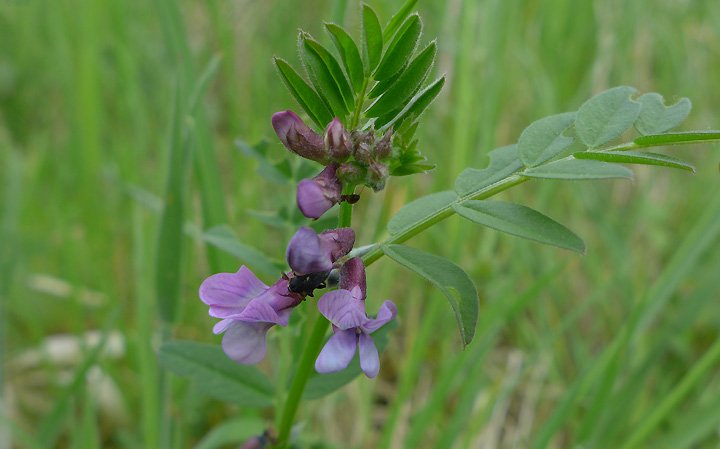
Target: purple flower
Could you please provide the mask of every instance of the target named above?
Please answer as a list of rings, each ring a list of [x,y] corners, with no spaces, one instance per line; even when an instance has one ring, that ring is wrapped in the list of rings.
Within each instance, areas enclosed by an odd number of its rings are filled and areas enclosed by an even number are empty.
[[[290,110],[274,113],[272,119],[272,125],[281,142],[292,152],[298,155],[325,165],[330,162],[330,156],[325,147],[323,137],[315,132],[305,124],[299,116]]]
[[[266,355],[266,333],[274,324],[287,325],[292,308],[302,301],[302,296],[288,292],[288,280],[280,279],[270,287],[261,282],[247,267],[242,266],[237,273],[221,273],[210,276],[201,285],[199,291],[200,300],[210,306],[209,315],[223,320],[214,325],[213,331],[216,335],[225,332],[222,343],[223,349],[227,356],[236,362],[249,365],[260,363]]]
[[[333,325],[334,334],[325,345],[316,361],[315,368],[320,373],[330,373],[344,370],[353,358],[357,347],[359,354],[360,366],[367,377],[372,378],[379,373],[379,357],[377,349],[370,335],[386,323],[394,319],[397,313],[397,308],[393,302],[388,300],[383,303],[376,318],[368,318],[365,311],[366,283],[364,264],[360,258],[355,257],[349,260],[342,266],[340,277],[340,289],[324,294],[317,303],[320,311]]]
[[[303,179],[298,185],[296,198],[298,207],[305,217],[316,219],[321,216],[334,205],[340,201],[342,192],[342,184],[336,174],[339,165],[336,163],[331,163],[313,179]]]
[[[286,256],[288,264],[296,275],[300,275],[331,270],[335,262],[349,253],[354,244],[355,234],[353,228],[343,228],[324,231],[318,235],[311,227],[301,227],[292,238],[287,249]]]
[[[201,285],[199,291],[200,299],[210,307],[209,312],[210,316],[223,319],[212,328],[215,334],[225,333],[222,342],[223,349],[227,356],[236,362],[249,365],[260,363],[265,357],[267,349],[266,332],[275,325],[287,326],[292,309],[305,299],[302,295],[289,291],[290,280],[284,276],[269,287],[263,283],[246,267],[242,266],[237,273],[221,273],[210,276]],[[351,227],[325,231],[319,235],[310,228],[302,226],[291,240],[287,252],[288,263],[296,275],[331,270],[335,262],[349,253],[356,237]]]
[[[339,118],[335,117],[326,128],[324,134],[324,142],[326,148],[333,160],[342,162],[347,159],[351,153],[351,149],[350,136],[347,130],[343,126]]]

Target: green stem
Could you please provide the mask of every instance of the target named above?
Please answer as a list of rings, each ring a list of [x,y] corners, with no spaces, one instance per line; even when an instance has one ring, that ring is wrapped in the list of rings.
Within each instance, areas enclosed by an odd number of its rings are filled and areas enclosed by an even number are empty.
[[[278,448],[287,448],[289,441],[290,433],[296,413],[302,398],[305,387],[314,367],[315,361],[320,352],[330,322],[316,311],[317,316],[313,328],[302,355],[288,393],[280,421],[278,443]],[[352,213],[352,204],[343,201],[340,205],[338,228],[351,227]],[[353,194],[355,185],[348,185],[343,188],[343,194]]]
[[[498,182],[478,191],[459,198],[455,201],[424,220],[417,223],[399,234],[389,237],[383,242],[379,244],[364,257],[364,262],[366,266],[372,264],[384,255],[383,246],[390,244],[398,244],[406,241],[412,237],[429,228],[448,217],[452,216],[456,212],[452,209],[452,205],[462,203],[469,200],[480,200],[488,198],[498,193],[529,180],[530,178],[517,175],[513,175]]]
[[[365,78],[362,85],[361,89],[356,98],[356,106],[350,121],[348,125],[348,129],[352,130],[358,126],[363,105],[365,101],[365,95],[369,80],[368,78]]]

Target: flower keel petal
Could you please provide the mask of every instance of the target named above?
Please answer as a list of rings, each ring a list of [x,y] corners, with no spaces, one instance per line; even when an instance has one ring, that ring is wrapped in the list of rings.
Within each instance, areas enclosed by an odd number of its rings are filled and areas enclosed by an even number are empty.
[[[346,368],[354,356],[357,345],[357,337],[354,329],[346,330],[337,329],[334,334],[328,341],[322,350],[316,361],[315,366],[317,372],[325,374],[341,371]]]
[[[364,332],[359,335],[358,344],[358,348],[361,368],[368,378],[374,378],[379,373],[379,357],[377,349],[372,338]]]

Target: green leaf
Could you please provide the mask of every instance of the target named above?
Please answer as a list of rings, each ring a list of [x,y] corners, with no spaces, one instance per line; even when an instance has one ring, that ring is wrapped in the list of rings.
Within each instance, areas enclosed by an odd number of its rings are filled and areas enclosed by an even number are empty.
[[[243,417],[229,419],[218,424],[214,424],[212,428],[192,449],[218,449],[232,445],[237,446],[242,444],[248,439],[254,436],[262,434],[263,430],[267,427],[266,421],[260,417],[248,416],[241,416]]]
[[[220,225],[210,229],[202,235],[203,240],[220,249],[238,258],[242,263],[263,274],[270,276],[277,276],[284,269],[283,265],[277,264],[268,259],[263,253],[239,241],[231,229],[226,225]]]
[[[369,76],[378,65],[382,56],[383,42],[382,29],[377,14],[369,5],[362,3],[362,18],[363,24],[362,29],[362,54],[364,62],[365,75]]]
[[[575,121],[577,114],[576,112],[568,112],[543,118],[534,122],[523,131],[518,141],[519,158],[526,167],[533,167],[548,161],[558,155],[574,141],[574,137],[567,137],[562,135]]]
[[[421,197],[407,204],[403,207],[391,217],[387,225],[388,232],[392,235],[396,235],[419,222],[425,221],[438,212],[446,208],[451,204],[458,199],[458,195],[452,191],[443,191]]]
[[[402,25],[390,43],[377,69],[373,75],[374,79],[380,81],[391,77],[397,73],[408,61],[417,46],[418,42],[423,26],[418,14],[412,14]]]
[[[332,23],[325,23],[326,30],[330,35],[340,55],[347,73],[355,92],[361,91],[364,78],[364,69],[362,60],[358,49],[355,43],[349,34],[344,29],[337,25]]]
[[[401,245],[385,245],[382,249],[386,255],[398,263],[415,272],[439,288],[449,301],[453,309],[457,319],[463,345],[467,346],[473,339],[478,319],[479,301],[478,293],[474,284],[466,272],[456,264],[442,257],[428,253],[414,248]]]
[[[534,168],[528,169],[519,174],[528,177],[550,179],[579,180],[605,179],[608,178],[624,178],[633,180],[633,172],[629,169],[620,165],[604,162],[592,160],[567,159],[554,162]]]
[[[720,140],[720,131],[712,130],[714,131],[693,131],[687,132],[669,133],[657,135],[642,136],[634,140],[634,143],[641,146],[648,145],[658,146],[661,144],[676,144],[690,142],[706,141],[710,142]]]
[[[220,346],[189,342],[170,342],[160,347],[158,357],[162,365],[179,376],[192,379],[199,390],[213,397],[223,401],[247,407],[264,407],[272,405],[274,390],[273,386],[268,379],[257,367],[239,364],[229,359]]]
[[[378,82],[373,86],[371,90],[367,95],[367,99],[372,99],[376,98],[381,95],[389,89],[400,77],[403,74],[406,67],[401,68],[396,74],[389,78]]]
[[[333,56],[323,47],[311,38],[309,34],[301,31],[298,45],[301,56],[309,76],[317,92],[325,102],[336,117],[345,117],[354,106],[353,93],[339,65]]]
[[[454,188],[458,195],[462,196],[466,196],[479,191],[491,185],[508,177],[524,166],[518,156],[519,149],[517,143],[496,149],[487,154],[490,159],[489,167],[482,169],[466,168],[456,179]]]
[[[618,137],[635,122],[642,108],[642,104],[630,99],[631,95],[637,91],[634,87],[620,86],[606,91],[595,96],[583,104],[579,110],[575,124],[577,135],[584,144],[590,147],[598,147]]]
[[[397,13],[393,15],[386,28],[383,32],[383,36],[385,40],[388,40],[397,30],[403,21],[410,13],[414,7],[418,0],[406,0],[406,1]]]
[[[307,84],[287,62],[281,59],[276,57],[274,61],[282,79],[289,91],[319,128],[322,129],[334,118],[332,114],[315,90]]]
[[[452,209],[459,215],[473,222],[513,235],[585,254],[586,246],[583,240],[566,227],[541,213],[525,206],[513,203],[498,201],[480,201],[472,200],[457,204],[453,204]]]
[[[405,104],[412,95],[417,92],[429,73],[434,61],[437,49],[436,42],[433,41],[416,57],[393,85],[377,100],[367,109],[364,116],[371,117],[378,117],[394,110],[403,108]]]
[[[250,145],[238,138],[235,142],[236,147],[247,157],[255,159],[258,163],[257,172],[267,180],[279,185],[289,185],[292,173],[287,171],[287,158],[280,163],[272,163],[267,158],[267,152],[270,145],[269,141],[263,140],[254,145]]]
[[[664,99],[659,93],[648,93],[638,98],[637,101],[642,104],[642,109],[634,125],[636,130],[643,135],[660,134],[666,132],[682,123],[688,116],[691,110],[691,101],[687,98],[682,98],[673,105],[669,107],[665,106]]]
[[[193,140],[190,131],[186,131],[184,103],[182,97],[182,89],[177,86],[170,137],[168,148],[168,168],[163,199],[163,208],[161,213],[157,244],[156,261],[156,283],[155,287],[160,315],[165,322],[172,323],[176,320],[180,295],[183,246],[184,199],[188,178],[188,169]]]
[[[311,400],[320,398],[329,394],[349,383],[362,373],[357,352],[354,357],[346,369],[335,373],[325,374],[321,374],[314,371],[311,374],[303,394],[302,400]],[[382,354],[389,340],[388,333],[396,328],[398,324],[397,320],[393,320],[382,327],[371,335],[377,348],[379,354]]]
[[[663,166],[687,170],[695,173],[695,168],[689,163],[685,161],[665,155],[653,153],[632,151],[616,152],[599,152],[587,151],[572,154],[577,159],[589,159],[607,162],[637,164]]]
[[[391,120],[386,116],[378,118],[375,122],[376,127],[386,129],[395,124],[401,124],[411,116],[413,120],[417,119],[432,102],[441,91],[445,81],[445,76],[440,77],[442,78],[437,79],[416,95],[412,99],[396,117]]]

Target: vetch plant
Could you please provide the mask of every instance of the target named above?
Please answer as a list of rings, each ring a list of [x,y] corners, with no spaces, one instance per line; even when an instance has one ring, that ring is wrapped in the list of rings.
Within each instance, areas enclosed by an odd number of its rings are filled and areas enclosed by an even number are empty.
[[[489,199],[514,186],[533,180],[591,180],[615,178],[633,179],[633,171],[623,164],[657,165],[695,172],[691,163],[644,149],[720,140],[720,131],[669,132],[684,122],[692,107],[686,97],[669,106],[659,93],[642,94],[631,86],[614,87],[586,101],[577,111],[561,113],[535,121],[520,134],[517,143],[490,151],[490,164],[485,169],[467,168],[457,176],[453,189],[430,194],[404,205],[387,223],[387,237],[381,242],[366,242],[356,251],[352,219],[353,206],[360,201],[373,201],[372,194],[383,189],[393,178],[425,173],[436,168],[421,154],[416,134],[423,113],[442,90],[446,77],[430,77],[437,53],[437,42],[422,43],[423,22],[409,2],[383,29],[372,7],[362,4],[361,38],[358,42],[337,24],[324,24],[334,48],[328,49],[306,32],[299,32],[298,46],[305,73],[301,74],[283,59],[274,58],[281,79],[301,109],[276,112],[270,120],[280,143],[291,153],[321,166],[303,162],[295,172],[265,160],[262,149],[243,146],[243,151],[257,158],[265,175],[297,181],[295,205],[305,219],[289,212],[275,217],[297,230],[287,246],[287,266],[269,287],[243,265],[236,273],[215,273],[203,282],[198,293],[213,317],[221,319],[212,331],[223,335],[222,351],[207,349],[202,356],[181,356],[184,348],[197,355],[197,343],[170,343],[161,349],[161,360],[176,373],[197,378],[199,385],[215,397],[243,396],[242,405],[263,407],[274,403],[278,436],[263,442],[288,447],[296,412],[308,384],[314,382],[316,397],[330,393],[362,373],[372,379],[381,371],[380,354],[393,324],[406,305],[400,298],[385,300],[374,318],[366,313],[367,282],[365,268],[385,256],[414,272],[437,287],[446,296],[456,317],[463,347],[473,342],[480,306],[476,285],[468,274],[453,261],[401,243],[455,214],[476,224],[583,254],[588,250],[583,240],[568,228],[528,206]],[[301,322],[302,352],[295,360],[278,360],[280,353],[268,355],[266,335],[274,325],[290,326],[293,309],[304,307],[309,318]],[[222,366],[224,390],[207,381],[206,372],[188,369],[193,357]],[[254,365],[267,359],[293,375],[288,387],[283,381],[274,382]],[[319,233],[307,226],[312,218],[316,226],[332,220],[339,204],[336,225]],[[615,142],[633,126],[640,135],[625,143]],[[249,264],[263,256],[240,251]]]

